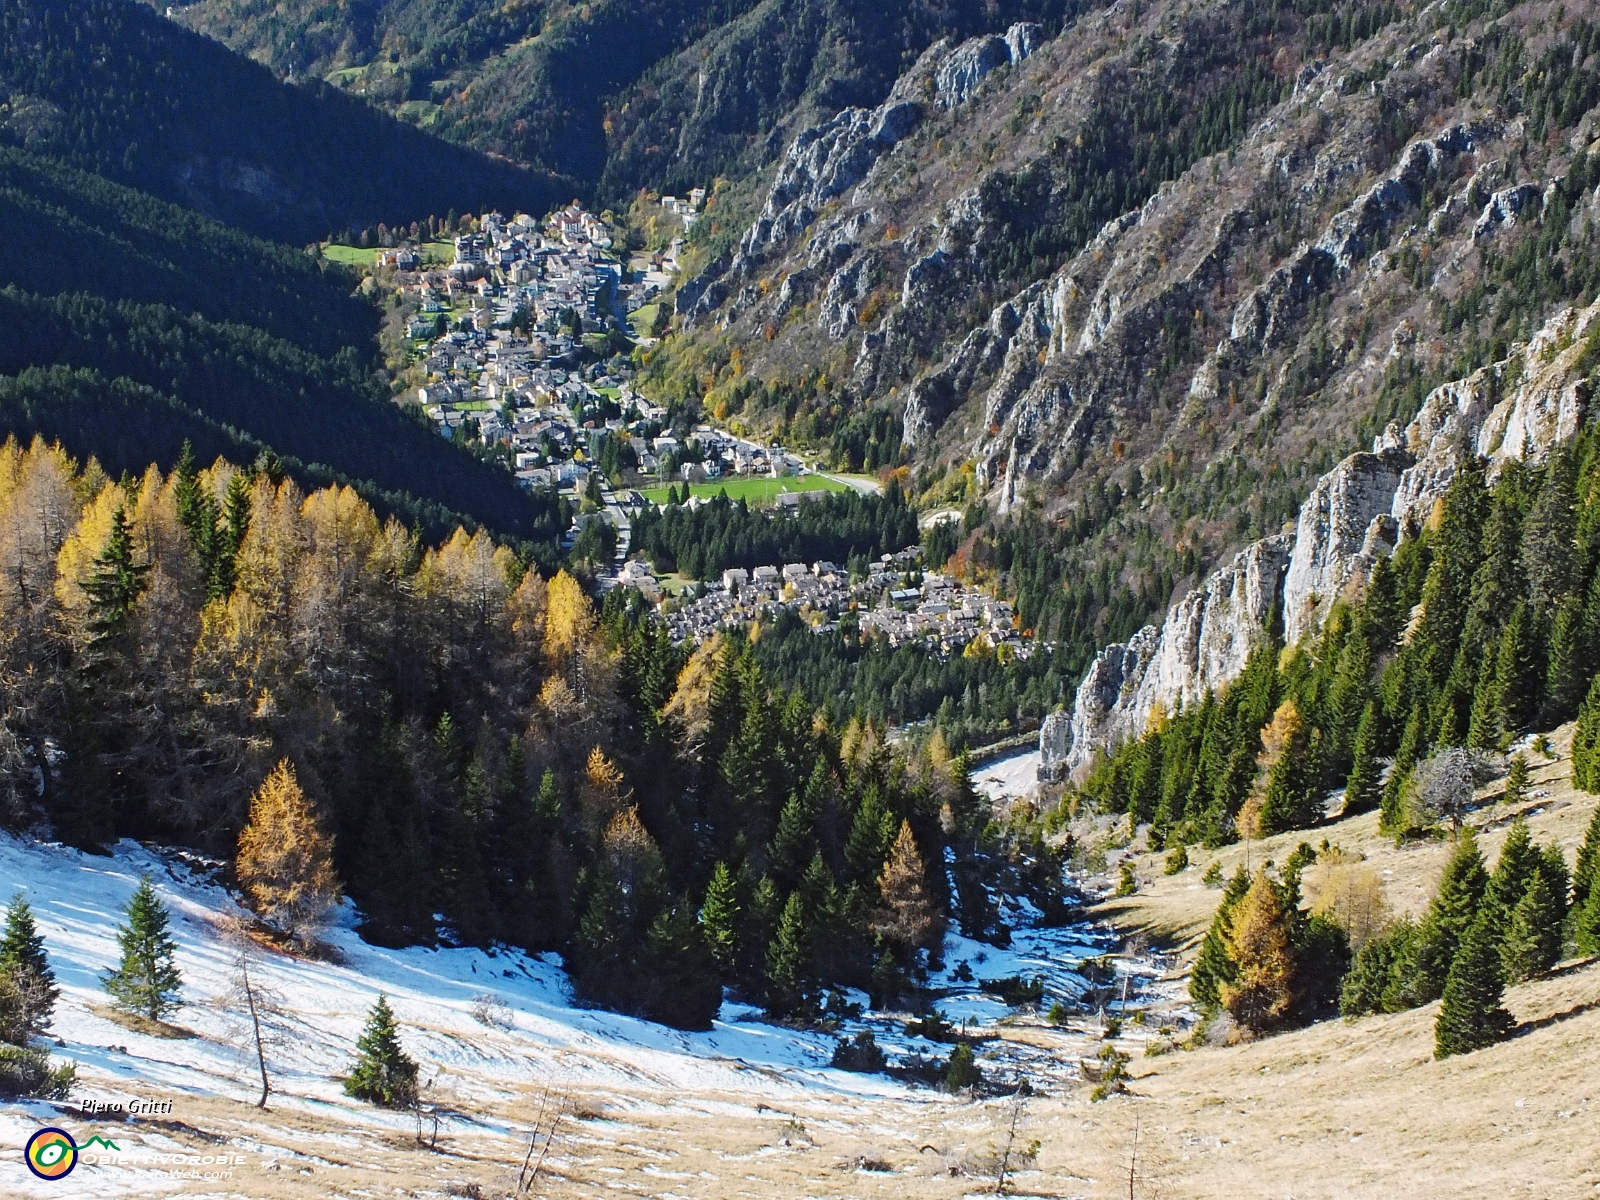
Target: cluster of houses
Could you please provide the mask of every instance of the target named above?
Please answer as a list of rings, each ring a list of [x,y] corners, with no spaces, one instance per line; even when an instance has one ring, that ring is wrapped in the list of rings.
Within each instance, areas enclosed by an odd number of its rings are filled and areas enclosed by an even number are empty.
[[[680,437],[667,429],[667,413],[632,391],[632,366],[621,355],[597,362],[578,345],[578,335],[623,325],[618,313],[632,311],[670,287],[681,239],[663,254],[645,257],[625,274],[611,253],[612,237],[604,222],[574,203],[540,223],[523,213],[508,220],[496,212],[483,215],[478,230],[455,237],[453,263],[430,270],[419,252],[409,247],[384,251],[382,261],[400,271],[400,288],[418,299],[408,330],[427,373],[417,399],[444,436],[503,448],[522,485],[581,489],[607,438],[617,438],[623,467],[660,480],[701,482],[740,475],[777,475],[805,470],[797,456],[703,425]],[[687,202],[671,199],[674,212],[693,214],[704,202],[704,189],[695,189]]]
[[[644,563],[629,562],[618,581],[660,601],[667,628],[676,642],[702,641],[722,629],[771,618],[784,608],[794,609],[818,636],[832,634],[853,621],[862,635],[882,636],[892,646],[918,644],[943,658],[961,652],[976,641],[991,649],[1008,644],[1021,658],[1031,650],[1015,629],[1011,604],[965,587],[949,577],[917,570],[920,546],[869,563],[866,573],[852,577],[844,567],[825,561],[726,570],[719,581],[710,581],[676,599],[662,598],[655,580]]]
[[[681,199],[672,195],[661,196],[661,207],[667,212],[680,217],[686,230],[692,229],[697,222],[707,194],[704,188],[696,188],[689,192],[687,199]]]

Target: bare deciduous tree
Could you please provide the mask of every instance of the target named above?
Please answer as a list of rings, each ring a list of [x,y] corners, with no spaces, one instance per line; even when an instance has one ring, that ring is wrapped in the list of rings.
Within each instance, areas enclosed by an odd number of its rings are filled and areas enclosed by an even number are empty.
[[[1453,834],[1458,834],[1462,820],[1470,807],[1476,787],[1497,777],[1504,770],[1501,756],[1462,747],[1449,747],[1418,764],[1412,773],[1417,816],[1428,825],[1449,819]]]
[[[261,954],[247,934],[243,918],[234,918],[228,924],[227,935],[232,953],[228,990],[216,999],[215,1004],[222,1009],[231,1027],[235,1044],[244,1052],[255,1057],[262,1090],[256,1106],[264,1109],[271,1089],[266,1052],[284,1043],[289,1018],[283,997],[266,983],[261,967]]]

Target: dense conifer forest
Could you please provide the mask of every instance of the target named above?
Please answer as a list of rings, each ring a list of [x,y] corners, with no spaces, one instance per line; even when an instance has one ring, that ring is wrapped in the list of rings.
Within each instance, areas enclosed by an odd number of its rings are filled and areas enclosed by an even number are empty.
[[[1323,819],[1329,790],[1343,788],[1342,812],[1379,810],[1383,827],[1399,837],[1425,832],[1442,818],[1419,794],[1415,766],[1448,747],[1499,753],[1530,728],[1549,729],[1580,714],[1600,660],[1600,438],[1591,424],[1575,442],[1559,446],[1537,467],[1509,460],[1491,484],[1481,464],[1460,471],[1425,530],[1380,561],[1359,604],[1337,606],[1318,635],[1295,647],[1272,641],[1257,651],[1237,682],[1186,711],[1156,714],[1147,733],[1100,756],[1082,789],[1083,802],[1149,823],[1167,844],[1226,841],[1313,826]],[[1580,764],[1593,752],[1581,737],[1574,755]]]
[[[892,479],[882,498],[851,491],[806,498],[792,514],[752,508],[743,500],[733,501],[721,494],[706,504],[689,508],[672,492],[672,500],[662,509],[647,509],[634,520],[632,547],[646,555],[660,573],[680,572],[696,580],[714,579],[727,568],[828,561],[841,565],[861,564],[915,544],[918,537],[916,513],[906,502],[898,481]]]
[[[269,71],[129,0],[88,0],[68,5],[57,0],[17,0],[0,13],[0,140],[46,154],[265,236],[301,245],[335,231],[420,219],[430,212],[495,207],[542,212],[563,197],[554,179],[434,139],[324,85],[286,87]]]
[[[378,315],[365,299],[349,295],[352,281],[342,270],[293,249],[266,242],[163,201],[37,155],[0,148],[0,212],[20,239],[0,270],[0,305],[9,334],[0,348],[4,428],[20,436],[56,438],[113,474],[141,471],[152,461],[172,466],[187,439],[206,462],[222,454],[241,462],[265,454],[310,487],[337,480],[356,486],[370,501],[441,538],[463,519],[491,526],[553,563],[563,515],[549,497],[522,492],[508,474],[443,441],[392,403],[370,364]]]

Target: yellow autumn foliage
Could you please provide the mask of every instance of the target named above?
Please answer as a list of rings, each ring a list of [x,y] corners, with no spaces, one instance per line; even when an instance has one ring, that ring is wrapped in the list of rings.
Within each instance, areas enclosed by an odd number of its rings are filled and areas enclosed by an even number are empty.
[[[252,796],[249,821],[240,838],[235,872],[255,912],[305,941],[330,908],[338,901],[340,889],[332,861],[332,838],[323,832],[287,757],[275,767]]]

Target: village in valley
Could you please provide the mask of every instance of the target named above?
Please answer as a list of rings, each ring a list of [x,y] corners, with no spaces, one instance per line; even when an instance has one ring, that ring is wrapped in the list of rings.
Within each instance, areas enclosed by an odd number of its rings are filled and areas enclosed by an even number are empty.
[[[660,197],[659,210],[675,231],[662,250],[629,251],[622,231],[575,202],[543,219],[492,212],[451,222],[453,238],[428,242],[418,229],[371,254],[371,266],[393,282],[411,386],[398,398],[417,405],[441,435],[511,470],[522,487],[560,492],[575,513],[566,547],[588,535],[600,588],[633,587],[659,607],[676,642],[703,640],[720,629],[773,619],[789,608],[817,634],[883,638],[891,646],[919,644],[935,655],[997,651],[1026,658],[1032,646],[1016,630],[1011,604],[925,568],[918,546],[873,561],[772,564],[725,570],[719,580],[696,581],[660,576],[646,560],[630,556],[630,519],[678,483],[698,485],[679,502],[698,507],[723,489],[770,479],[774,486],[751,499],[773,506],[777,520],[805,501],[846,485],[795,453],[700,421],[687,423],[635,391],[633,347],[652,345],[666,328],[685,239],[705,207],[705,191],[697,187],[686,198]]]
[[[1014,629],[1011,603],[963,586],[951,577],[922,569],[921,547],[913,547],[851,571],[833,562],[725,569],[721,577],[662,605],[674,641],[702,641],[724,627],[774,620],[783,609],[793,609],[817,636],[840,632],[883,637],[891,647],[915,643],[942,657],[967,651],[998,651],[1026,659],[1032,648]],[[659,594],[656,582],[646,563],[635,561],[624,566],[619,582],[640,588],[649,598]]]

